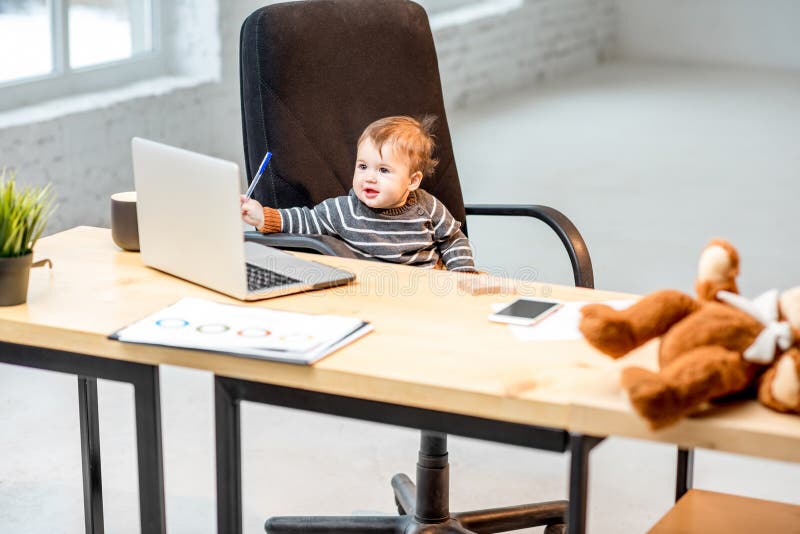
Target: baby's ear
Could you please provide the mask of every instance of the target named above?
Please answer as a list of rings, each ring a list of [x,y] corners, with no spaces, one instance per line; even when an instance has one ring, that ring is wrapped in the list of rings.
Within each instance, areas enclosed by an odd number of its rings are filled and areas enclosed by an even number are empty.
[[[423,173],[421,171],[417,171],[410,175],[410,183],[408,189],[409,191],[413,191],[419,188],[421,181],[423,177]]]

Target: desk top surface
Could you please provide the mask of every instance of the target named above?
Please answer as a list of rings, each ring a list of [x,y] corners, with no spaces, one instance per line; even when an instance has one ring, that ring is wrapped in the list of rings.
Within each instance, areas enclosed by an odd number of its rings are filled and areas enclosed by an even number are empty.
[[[224,303],[246,304],[144,266],[137,253],[123,252],[112,243],[108,229],[79,227],[39,240],[34,259],[49,257],[54,270],[32,269],[27,305],[0,308],[0,340],[143,363],[176,365],[211,371],[218,375],[513,422],[554,427],[601,436],[619,435],[800,462],[800,417],[777,414],[752,401],[738,402],[654,433],[632,411],[618,385],[618,370],[633,363],[655,369],[657,342],[652,342],[620,360],[611,360],[580,340],[541,342],[519,341],[507,326],[488,322],[492,303],[514,300],[512,294],[472,296],[458,289],[457,281],[468,275],[314,255],[313,260],[355,271],[358,280],[349,286],[270,299],[246,305],[293,311],[357,316],[372,323],[376,331],[309,367],[195,351],[123,343],[107,339],[109,334],[184,297],[196,296]],[[607,300],[630,295],[530,282],[513,282],[521,294],[569,300]]]

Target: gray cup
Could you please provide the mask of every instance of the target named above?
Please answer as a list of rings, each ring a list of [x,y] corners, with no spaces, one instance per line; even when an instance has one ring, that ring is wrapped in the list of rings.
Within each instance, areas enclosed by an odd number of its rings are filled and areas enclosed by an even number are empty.
[[[139,251],[139,242],[138,225],[136,205],[136,191],[117,193],[111,196],[111,232],[114,243],[121,248],[128,251]]]

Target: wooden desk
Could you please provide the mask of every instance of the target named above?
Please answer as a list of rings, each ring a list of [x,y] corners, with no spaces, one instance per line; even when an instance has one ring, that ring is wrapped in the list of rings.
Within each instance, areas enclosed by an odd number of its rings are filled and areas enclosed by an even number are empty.
[[[108,334],[187,295],[231,303],[237,301],[143,266],[138,255],[115,248],[106,229],[80,227],[42,239],[37,245],[36,258],[49,257],[55,262],[53,271],[33,270],[27,305],[0,309],[0,361],[39,367],[45,353],[72,353],[96,357],[88,360],[138,365],[145,369],[167,364],[209,370],[217,376],[218,515],[221,532],[235,532],[240,523],[240,499],[238,483],[238,425],[236,402],[246,398],[444,432],[562,451],[570,448],[573,454],[570,501],[571,530],[583,531],[588,452],[604,436],[619,435],[674,443],[686,448],[701,447],[800,462],[800,418],[776,414],[750,401],[657,433],[649,432],[619,392],[617,377],[620,369],[631,362],[655,366],[655,345],[651,343],[622,361],[611,361],[580,340],[534,343],[519,342],[506,326],[487,322],[491,303],[512,300],[512,295],[467,296],[455,284],[462,275],[315,255],[315,260],[355,271],[358,281],[350,286],[268,300],[253,305],[283,310],[354,315],[373,323],[375,332],[309,368],[195,351],[119,343],[105,338]],[[604,300],[628,295],[535,283],[519,283],[520,293],[570,300]],[[140,469],[140,487],[161,485],[160,432],[151,443],[159,462],[149,465],[156,477],[150,480]],[[141,414],[143,426],[158,426],[158,401]],[[152,512],[163,528],[163,487]],[[13,356],[13,350],[26,350],[26,360]]]

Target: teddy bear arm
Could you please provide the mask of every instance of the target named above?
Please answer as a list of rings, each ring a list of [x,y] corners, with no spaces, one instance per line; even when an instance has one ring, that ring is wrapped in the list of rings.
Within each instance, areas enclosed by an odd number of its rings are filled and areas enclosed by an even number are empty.
[[[698,266],[698,274],[695,289],[699,299],[706,301],[714,301],[718,291],[722,290],[734,293],[738,293],[736,281],[739,271],[739,258],[738,251],[728,241],[720,239],[713,239],[702,252]]]
[[[599,350],[615,358],[619,358],[650,340],[663,334],[682,319],[698,309],[699,303],[689,296],[681,292],[673,290],[663,290],[645,296],[626,309],[617,310],[602,304],[590,304],[582,308],[582,317],[579,328],[587,341]]]

